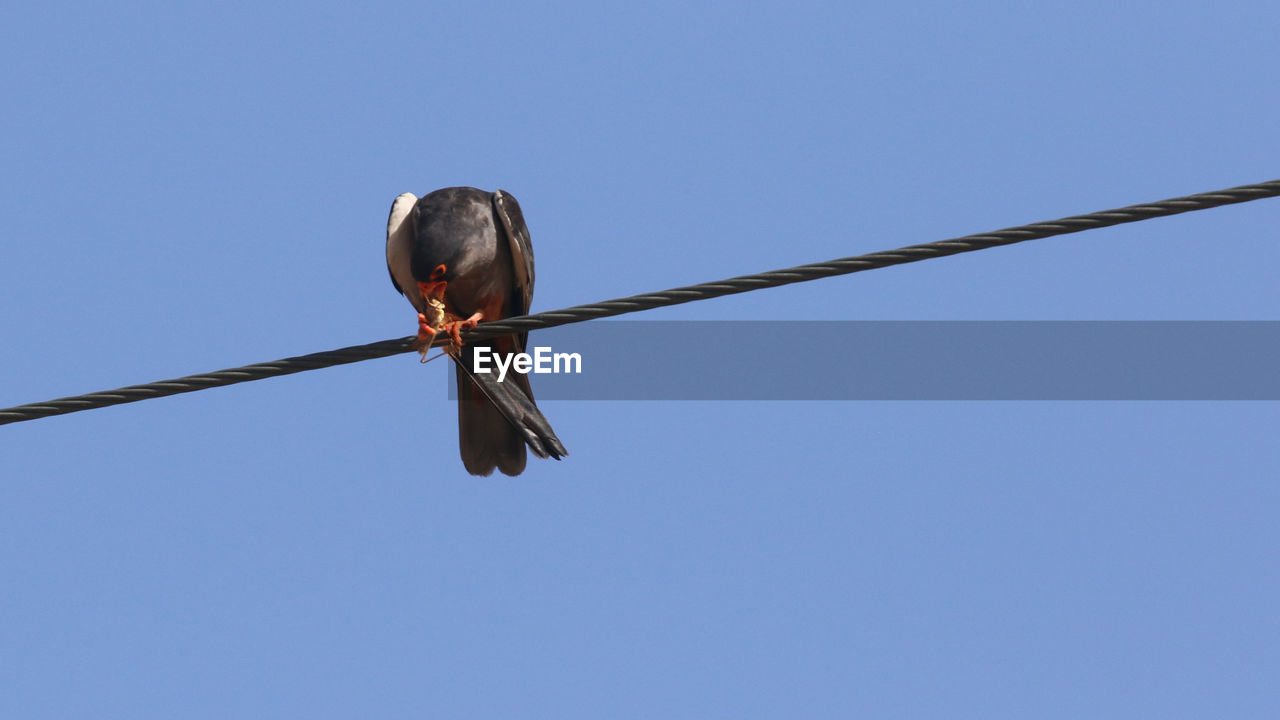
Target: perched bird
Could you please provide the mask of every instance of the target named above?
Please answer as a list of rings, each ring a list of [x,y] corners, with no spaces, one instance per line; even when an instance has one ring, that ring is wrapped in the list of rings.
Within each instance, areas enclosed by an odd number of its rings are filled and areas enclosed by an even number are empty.
[[[454,360],[457,386],[460,454],[466,470],[474,475],[490,475],[495,468],[508,475],[519,475],[526,467],[526,444],[537,456],[559,459],[568,453],[535,403],[527,375],[513,372],[500,383],[492,373],[473,373],[475,347],[488,346],[492,354],[524,353],[528,333],[500,336],[463,346],[458,333],[481,322],[528,314],[534,286],[534,260],[529,232],[516,198],[501,190],[491,193],[467,186],[436,190],[419,199],[409,192],[395,198],[388,219],[386,252],[388,269],[393,283],[419,313],[418,341],[424,352],[438,331],[449,332],[454,342],[448,352]]]

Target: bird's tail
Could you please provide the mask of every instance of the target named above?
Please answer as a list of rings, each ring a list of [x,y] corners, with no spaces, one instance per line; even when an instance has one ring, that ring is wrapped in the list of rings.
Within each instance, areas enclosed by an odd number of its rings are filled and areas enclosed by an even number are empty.
[[[527,376],[517,373],[509,374],[503,383],[492,373],[473,373],[475,345],[468,345],[455,358],[459,413],[459,434],[460,450],[464,465],[472,475],[489,475],[496,468],[508,475],[519,475],[526,465],[526,445],[537,457],[558,459],[569,454],[534,401]],[[495,345],[506,345],[499,340]]]

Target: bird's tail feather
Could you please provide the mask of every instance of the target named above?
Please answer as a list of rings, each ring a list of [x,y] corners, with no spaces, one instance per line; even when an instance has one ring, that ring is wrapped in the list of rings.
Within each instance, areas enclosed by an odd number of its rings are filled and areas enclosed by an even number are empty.
[[[524,469],[524,454],[520,444],[526,445],[537,457],[558,459],[569,454],[546,418],[537,407],[527,386],[527,379],[521,374],[500,383],[492,373],[474,373],[469,369],[474,347],[469,346],[455,359],[459,400],[460,442],[464,463],[472,474],[489,475],[496,466],[508,475],[517,475]],[[478,390],[488,402],[473,397]],[[495,408],[501,419],[493,418]],[[504,418],[506,427],[498,426]],[[515,448],[509,447],[513,439],[516,444]]]
[[[507,420],[522,436],[532,452],[540,458],[550,457],[558,459],[569,454],[556,435],[549,422],[530,398],[513,383],[499,382],[492,373],[472,373],[463,364],[459,364],[465,374],[484,394]]]

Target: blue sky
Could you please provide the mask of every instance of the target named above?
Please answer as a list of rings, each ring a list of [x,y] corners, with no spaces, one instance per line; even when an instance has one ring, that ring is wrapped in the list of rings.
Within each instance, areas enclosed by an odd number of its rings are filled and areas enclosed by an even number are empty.
[[[7,717],[976,717],[1263,716],[1277,712],[1277,404],[1258,402],[543,402],[571,456],[561,463],[532,461],[523,477],[474,479],[461,470],[444,364],[403,356],[0,428],[0,715]],[[1278,177],[1276,10],[1263,3],[1006,3],[528,4],[49,4],[6,9],[0,22],[0,238],[2,407],[411,334],[414,314],[388,283],[383,254],[385,215],[395,194],[460,184],[507,189],[521,201],[538,255],[537,311]],[[645,320],[1277,320],[1278,204],[1261,202],[650,312]],[[652,360],[671,369],[708,361],[652,338]],[[753,337],[724,353],[751,352]]]

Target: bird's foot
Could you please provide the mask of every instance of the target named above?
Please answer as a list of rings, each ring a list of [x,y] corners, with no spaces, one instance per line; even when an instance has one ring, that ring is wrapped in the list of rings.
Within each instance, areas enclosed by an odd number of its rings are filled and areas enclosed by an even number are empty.
[[[477,312],[464,320],[455,320],[443,323],[442,330],[448,333],[456,349],[460,349],[463,345],[460,335],[461,331],[475,328],[483,317],[483,313]]]
[[[420,361],[424,363],[427,362],[427,355],[438,331],[432,327],[425,314],[418,313],[418,327],[417,338],[412,345],[412,348],[420,353]]]

